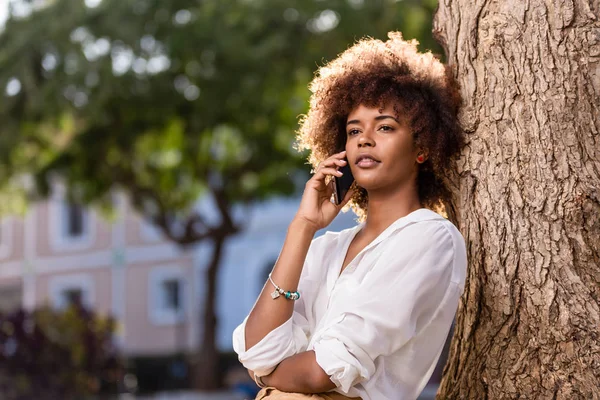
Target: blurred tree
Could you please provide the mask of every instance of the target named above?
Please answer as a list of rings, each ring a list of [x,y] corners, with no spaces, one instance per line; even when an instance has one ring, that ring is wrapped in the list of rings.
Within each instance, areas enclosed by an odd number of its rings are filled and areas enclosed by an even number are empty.
[[[111,190],[117,188],[126,192],[137,209],[175,242],[185,246],[207,240],[214,246],[206,277],[208,286],[202,322],[202,342],[196,358],[196,387],[208,389],[220,386],[215,341],[216,316],[214,311],[217,273],[224,242],[242,228],[231,215],[232,206],[293,193],[302,179],[302,158],[292,147],[298,116],[306,111],[309,94],[307,86],[317,65],[335,56],[364,35],[385,39],[389,30],[402,30],[407,38],[417,37],[424,48],[441,51],[431,37],[431,17],[436,1],[350,0],[205,0],[52,0],[29,2],[13,2],[13,14],[0,37],[0,84],[6,91],[0,110],[3,125],[0,140],[0,187],[13,198],[47,196],[56,177],[67,183],[69,197],[86,203],[109,204]],[[191,206],[201,197],[211,197],[220,217],[214,219],[200,213]]]
[[[40,399],[39,400],[94,398],[93,395],[105,394],[116,395],[120,389],[119,383],[125,370],[124,366],[113,343],[115,325],[112,319],[99,316],[84,307],[77,301],[64,311],[56,311],[45,307],[32,312],[21,310],[8,314],[0,314],[0,384],[0,391],[2,400]]]

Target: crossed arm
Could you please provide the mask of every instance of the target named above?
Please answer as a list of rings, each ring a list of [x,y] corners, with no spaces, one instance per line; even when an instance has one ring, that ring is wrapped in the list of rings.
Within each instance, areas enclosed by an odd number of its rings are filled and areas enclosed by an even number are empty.
[[[334,389],[336,386],[330,379],[316,361],[315,352],[311,350],[297,354],[287,358],[280,363],[272,373],[266,376],[262,377],[262,381],[268,386],[274,387],[284,392],[307,393],[319,393],[328,391]],[[254,380],[254,371],[248,370],[250,375]]]

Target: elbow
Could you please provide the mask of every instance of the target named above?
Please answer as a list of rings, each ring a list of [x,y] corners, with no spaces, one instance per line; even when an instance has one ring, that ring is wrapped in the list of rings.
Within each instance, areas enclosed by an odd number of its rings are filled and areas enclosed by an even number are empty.
[[[331,380],[328,374],[316,363],[314,370],[309,379],[308,383],[311,389],[311,393],[316,393],[325,392],[336,388],[336,386]]]

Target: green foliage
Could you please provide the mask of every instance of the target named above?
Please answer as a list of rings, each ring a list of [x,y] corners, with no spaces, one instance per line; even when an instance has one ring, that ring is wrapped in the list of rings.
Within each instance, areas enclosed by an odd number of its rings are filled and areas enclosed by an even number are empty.
[[[0,188],[23,187],[20,176],[32,176],[34,185],[25,188],[31,194],[47,196],[52,178],[60,175],[68,184],[70,196],[87,203],[108,201],[111,188],[118,187],[128,192],[141,212],[157,221],[166,214],[187,209],[199,196],[219,191],[227,203],[245,203],[275,195],[294,193],[294,171],[303,171],[303,155],[297,154],[292,146],[299,115],[307,111],[309,94],[307,87],[315,68],[338,54],[364,35],[385,39],[388,30],[406,30],[405,37],[417,36],[423,47],[441,51],[432,40],[426,23],[432,11],[430,2],[381,0],[204,0],[104,0],[95,8],[87,8],[82,0],[53,0],[27,17],[9,20],[0,38],[0,87],[8,87],[0,108],[3,124],[0,139]]]
[[[75,305],[62,312],[44,308],[31,313],[22,310],[6,315],[0,315],[0,391],[3,399],[82,399],[101,393],[117,393],[122,373],[124,369],[113,345],[114,324],[112,319],[99,316]]]

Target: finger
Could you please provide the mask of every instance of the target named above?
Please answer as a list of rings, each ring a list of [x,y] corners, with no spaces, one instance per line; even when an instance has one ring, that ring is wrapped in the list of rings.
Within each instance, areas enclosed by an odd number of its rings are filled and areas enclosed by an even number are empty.
[[[324,180],[326,176],[333,176],[340,177],[344,174],[343,173],[334,168],[322,168],[315,173],[314,178],[318,180]]]
[[[328,161],[333,160],[337,160],[344,159],[346,156],[346,152],[344,149],[344,151],[337,153],[335,153],[330,156],[326,159],[322,161],[322,163]]]
[[[323,168],[326,167],[332,167],[337,166],[342,167],[346,165],[347,161],[343,159],[330,158],[323,161],[318,165],[317,169]]]
[[[344,151],[337,153],[334,154],[329,158],[342,159],[346,157],[346,152],[344,149]]]
[[[342,167],[346,165],[347,163],[348,162],[344,159],[333,159],[332,161],[334,164],[335,165]]]
[[[330,167],[335,165],[339,165],[341,166],[345,164],[346,164],[346,160],[342,159],[334,158],[327,158],[329,159],[325,160],[320,164],[319,163],[319,168],[322,167]]]

